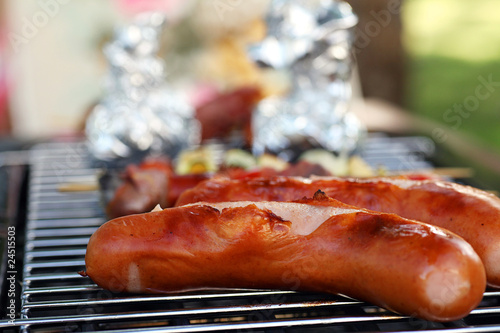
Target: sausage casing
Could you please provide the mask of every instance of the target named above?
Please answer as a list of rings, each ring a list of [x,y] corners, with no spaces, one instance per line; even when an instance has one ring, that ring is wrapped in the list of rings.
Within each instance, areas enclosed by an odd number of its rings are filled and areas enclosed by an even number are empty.
[[[481,258],[486,268],[488,284],[493,287],[500,287],[500,200],[497,196],[475,188],[451,182],[432,180],[412,180],[405,178],[378,178],[356,179],[329,177],[305,178],[278,177],[234,180],[222,178],[217,178],[206,181],[189,190],[185,191],[177,201],[177,205],[201,201],[209,202],[246,200],[289,201],[311,196],[319,189],[331,197],[348,204],[376,211],[396,214],[409,219],[420,221],[447,229],[457,234],[469,242]]]
[[[89,242],[86,257],[86,274],[101,287],[118,292],[138,292],[165,293],[208,288],[261,288],[340,293],[381,306],[399,313],[436,321],[448,321],[464,317],[480,303],[485,287],[485,271],[480,259],[468,243],[451,232],[436,227],[402,218],[396,215],[374,212],[346,205],[323,195],[316,195],[314,199],[303,200],[299,202],[275,202],[201,203],[166,209],[162,211],[121,217],[105,223],[94,233]]]

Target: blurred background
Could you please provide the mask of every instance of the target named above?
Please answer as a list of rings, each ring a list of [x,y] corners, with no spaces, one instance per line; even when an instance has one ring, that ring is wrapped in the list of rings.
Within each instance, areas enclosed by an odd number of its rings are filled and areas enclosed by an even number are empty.
[[[227,80],[239,81],[237,77],[221,68],[221,64],[245,69],[235,56],[238,52],[231,44],[215,43],[227,30],[243,38],[253,38],[259,28],[254,26],[255,19],[263,15],[266,1],[190,0],[157,0],[145,1],[123,0],[42,0],[36,1],[0,0],[0,134],[5,138],[40,139],[80,132],[86,114],[104,93],[103,79],[106,72],[106,62],[101,51],[103,46],[112,37],[114,28],[129,21],[137,12],[154,9],[167,11],[171,20],[181,21],[190,15],[202,24],[184,33],[177,29],[178,38],[188,45],[190,40],[207,41],[204,53],[199,53],[194,61],[206,76],[225,75]],[[356,30],[357,38],[355,49],[363,94],[367,99],[403,113],[406,121],[425,125],[427,134],[440,144],[458,134],[465,142],[472,142],[492,153],[500,153],[500,15],[500,2],[493,0],[349,0],[360,20]],[[172,61],[173,73],[183,65]],[[400,131],[409,130],[408,123],[402,123]],[[220,16],[221,7],[225,10],[223,20]],[[243,12],[249,18],[241,20]]]

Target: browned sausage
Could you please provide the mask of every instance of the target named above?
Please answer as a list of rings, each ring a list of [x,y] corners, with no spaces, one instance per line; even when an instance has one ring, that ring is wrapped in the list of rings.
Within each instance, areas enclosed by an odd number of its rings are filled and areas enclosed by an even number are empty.
[[[166,209],[162,211],[123,217],[105,223],[94,233],[89,242],[86,257],[86,274],[101,287],[115,291],[162,293],[209,288],[268,288],[345,294],[400,313],[435,321],[449,321],[464,317],[480,303],[485,287],[485,272],[481,261],[470,245],[457,235],[440,228],[402,218],[396,215],[369,211],[351,206],[318,194],[315,198],[298,202],[257,202],[201,203]]]
[[[127,215],[149,212],[158,204],[164,208],[173,206],[184,191],[213,176],[211,173],[176,174],[173,169],[170,160],[163,158],[150,158],[138,165],[129,164],[122,175],[123,182],[116,190],[112,198],[106,205],[106,212],[109,219]],[[218,176],[222,176],[236,179],[283,175],[290,176],[331,175],[319,165],[300,160],[297,164],[292,164],[284,170],[280,171],[270,168],[260,168],[256,170],[247,170],[230,167],[218,171]]]
[[[152,210],[158,204],[162,207],[169,207],[173,206],[181,193],[185,190],[193,187],[200,182],[209,178],[209,174],[197,174],[181,175],[175,174],[169,160],[161,159],[149,159],[137,166],[132,164],[127,167],[122,176],[123,182],[116,190],[113,197],[106,206],[106,213],[109,218],[114,218],[127,215],[147,212]]]
[[[259,88],[250,86],[246,86],[226,93],[222,93],[206,103],[196,108],[196,117],[199,121],[201,125],[201,135],[203,141],[215,138],[226,138],[231,135],[231,132],[235,130],[241,130],[243,133],[245,144],[251,144],[252,140],[251,133],[251,123],[252,111],[256,103],[263,97]]]
[[[388,213],[394,213],[403,217],[435,225],[449,230],[459,235],[471,244],[483,261],[487,274],[488,284],[493,287],[500,287],[500,199],[494,195],[475,188],[450,182],[434,180],[424,180],[420,181],[407,179],[389,178],[351,179],[329,177],[323,178],[297,178],[276,177],[264,179],[231,180],[220,178],[209,180],[190,190],[183,193],[177,202],[178,205],[200,201],[210,202],[248,200],[288,201],[312,195],[316,190],[321,189],[329,196],[351,205]]]

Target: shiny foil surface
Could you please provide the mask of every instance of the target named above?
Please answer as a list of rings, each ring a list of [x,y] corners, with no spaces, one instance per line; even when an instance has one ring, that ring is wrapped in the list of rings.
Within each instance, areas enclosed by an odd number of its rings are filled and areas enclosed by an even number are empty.
[[[284,158],[292,158],[298,147],[320,147],[342,154],[347,154],[355,149],[365,131],[362,125],[354,115],[348,111],[352,97],[352,74],[354,63],[352,54],[353,28],[357,23],[357,18],[347,3],[341,1],[305,0],[286,1],[282,0],[273,0],[266,19],[268,30],[265,39],[249,49],[249,55],[260,66],[286,72],[291,81],[290,89],[285,96],[273,96],[262,101],[255,110],[253,120],[254,153],[259,154],[266,152],[278,153]]]
[[[183,100],[180,94],[172,89],[166,81],[164,61],[158,55],[161,34],[167,23],[164,15],[160,13],[145,13],[138,16],[132,24],[117,30],[114,40],[103,49],[109,64],[106,95],[93,110],[87,121],[86,130],[90,150],[96,158],[106,160],[127,157],[143,153],[163,153],[174,156],[181,150],[198,144],[200,140],[200,127],[194,116],[194,109],[187,101]]]

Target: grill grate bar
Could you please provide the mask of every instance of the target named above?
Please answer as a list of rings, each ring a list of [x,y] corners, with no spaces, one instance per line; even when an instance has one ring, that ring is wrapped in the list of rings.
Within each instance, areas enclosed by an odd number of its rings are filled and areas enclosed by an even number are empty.
[[[57,268],[64,267],[84,266],[86,261],[82,260],[78,260],[74,259],[76,260],[70,260],[60,261],[62,260],[54,261],[41,262],[33,263],[29,263],[24,266],[29,270],[36,268],[44,268],[59,267]]]
[[[348,324],[354,323],[358,324],[369,323],[378,323],[386,321],[399,320],[404,320],[406,317],[392,316],[378,316],[368,317],[359,316],[355,317],[331,317],[307,319],[295,319],[258,322],[211,324],[169,327],[142,329],[141,332],[156,333],[185,333],[226,331],[235,331],[239,332],[244,331],[284,328],[303,327],[324,326]],[[137,331],[132,329],[125,329],[121,330],[104,330],[100,333],[132,333]]]
[[[165,317],[196,316],[202,316],[218,314],[226,316],[229,314],[236,313],[241,314],[246,312],[265,311],[287,310],[294,309],[302,309],[304,308],[311,309],[328,306],[333,307],[351,306],[361,304],[361,302],[346,302],[324,301],[317,301],[315,302],[284,303],[276,304],[273,303],[267,304],[236,306],[210,307],[186,309],[180,309],[164,311],[144,311],[131,313],[127,313],[123,315],[119,314],[115,314],[109,315],[115,318],[120,316],[120,319],[128,319],[133,318],[127,316],[132,316],[135,318],[147,318],[160,316]],[[90,306],[103,305],[108,303],[93,303],[87,304],[84,302],[76,302],[70,304],[70,306]],[[93,318],[108,318],[108,315],[97,315]],[[50,306],[55,307],[58,305],[48,303]],[[65,304],[61,304],[61,306],[69,306]],[[35,306],[31,306],[33,309]]]
[[[28,213],[28,218],[32,220],[43,219],[67,219],[72,217],[77,218],[90,218],[98,216],[105,216],[97,209],[92,209],[81,207],[84,209],[80,210],[74,209],[62,210],[40,211]]]
[[[48,228],[64,228],[81,227],[100,226],[104,222],[104,218],[76,218],[72,219],[52,219],[44,220],[46,219],[34,220],[27,221],[31,231],[32,230],[36,229],[38,230]]]
[[[36,189],[36,185],[37,186],[43,187],[43,185],[48,185],[64,183],[96,183],[96,173],[87,173],[89,174],[71,175],[67,175],[59,177],[60,176],[49,176],[39,177],[35,179],[32,183],[34,185],[33,189]]]
[[[32,249],[40,247],[59,247],[71,245],[84,245],[86,246],[88,242],[88,237],[79,237],[77,238],[62,238],[58,239],[38,240],[29,241],[26,243],[27,248]]]
[[[48,294],[63,293],[80,292],[97,291],[102,290],[101,288],[94,284],[88,284],[90,285],[86,285],[71,287],[62,287],[40,288],[26,288],[25,291],[25,296],[27,296],[35,294]]]
[[[427,330],[424,332],[431,333],[441,333],[449,331],[451,331],[454,333],[489,333],[498,332],[499,327],[496,325],[491,325],[489,326],[474,327],[460,328],[456,328],[445,330],[437,330],[433,329],[431,330]],[[411,333],[416,332],[414,333],[423,332],[420,330],[418,330],[413,331],[400,331],[400,333]],[[117,333],[117,330],[113,332]]]
[[[54,257],[69,256],[73,257],[76,256],[81,257],[85,256],[86,251],[86,247],[81,247],[83,248],[76,249],[72,249],[52,250],[45,250],[47,251],[41,250],[31,251],[26,257],[30,263],[33,259],[38,258]]]
[[[81,279],[86,278],[81,276],[75,272],[71,273],[64,273],[44,274],[30,275],[25,277],[25,283],[26,281],[29,285],[29,282],[36,281],[48,281],[53,280],[74,279]]]
[[[216,300],[221,299],[225,300],[241,298],[270,296],[269,298],[279,295],[293,294],[294,291],[274,292],[257,291],[259,292],[226,293],[218,294],[209,294],[170,296],[139,296],[117,297],[110,299],[100,299],[81,301],[83,300],[71,300],[44,302],[30,302],[27,308],[48,307],[65,307],[107,305],[117,305],[129,303],[154,302],[179,302]],[[363,302],[347,300],[334,300],[327,302],[341,305],[361,304]],[[309,303],[301,303],[305,305],[311,304]]]
[[[500,314],[500,308],[498,307],[487,307],[489,308],[485,308],[475,309],[473,310],[470,315],[482,315],[489,314],[487,315],[496,314],[496,315]]]
[[[60,192],[56,192],[44,194],[36,193],[30,194],[31,201],[35,203],[28,206],[28,212],[37,212],[40,210],[45,210],[46,205],[53,205],[58,202],[61,206],[60,207],[64,208],[66,203],[70,204],[73,203],[80,203],[88,205],[96,204],[101,208],[101,198],[94,194],[92,195],[87,194],[83,192],[70,192],[66,193]],[[88,201],[92,200],[92,202]]]
[[[235,331],[237,332],[268,329],[287,328],[325,326],[347,324],[364,324],[371,323],[375,324],[395,320],[400,321],[406,319],[399,317],[380,316],[371,320],[365,317],[345,317],[342,322],[336,318],[303,319],[295,320],[287,320],[250,323],[214,324],[184,326],[155,328],[141,329],[141,332],[148,333],[185,333],[208,332],[224,332]],[[498,332],[499,326],[489,326],[462,328],[440,329],[425,330],[425,332],[432,333],[454,332],[455,333],[493,333]],[[102,333],[135,333],[138,329],[120,329],[116,330],[104,330],[98,332]],[[418,333],[423,331],[420,329],[413,330],[397,331],[401,333]]]
[[[212,332],[246,331],[285,328],[324,326],[347,324],[365,324],[372,323],[374,324],[397,320],[400,321],[408,319],[404,317],[379,316],[374,318],[360,317],[344,317],[342,322],[337,318],[332,318],[328,317],[313,319],[305,319],[279,320],[263,322],[243,323],[233,323],[201,324],[185,326],[177,326],[146,328],[141,328],[140,331],[146,333],[179,333]],[[19,320],[12,324],[7,321],[0,321],[0,328],[8,328],[25,326],[46,325],[75,322],[71,316],[65,317],[48,317],[47,321],[43,320],[29,319]],[[486,325],[469,327],[442,329],[431,329],[425,330],[425,332],[432,333],[455,332],[453,333],[493,333],[498,332],[499,327],[496,325]],[[139,332],[137,328],[133,329],[99,330],[102,333],[134,333]],[[418,333],[423,331],[420,329],[411,330],[397,331],[401,333]]]
[[[58,210],[65,209],[63,210],[80,209],[94,209],[92,210],[100,209],[100,203],[96,200],[92,201],[83,202],[77,201],[55,202],[34,203],[30,205],[30,209],[42,211],[49,211]]]
[[[171,318],[188,317],[204,315],[208,316],[224,314],[225,315],[235,315],[262,311],[300,309],[304,307],[311,308],[332,306],[334,304],[326,302],[313,302],[309,304],[300,303],[284,304],[270,304],[251,306],[219,307],[215,308],[190,309],[163,311],[139,312],[129,312],[99,315],[81,315],[77,317],[71,316],[63,316],[45,317],[43,320],[35,318],[28,318],[21,320],[15,322],[16,326],[35,325],[33,324],[44,325],[55,323],[60,323],[97,321],[99,322],[112,320],[143,319],[153,318],[156,319],[162,318],[166,319]],[[398,316],[371,316],[367,317],[361,316],[356,317],[324,318],[320,321],[326,320],[330,323],[345,323],[363,321],[367,321],[374,322],[384,320],[404,319],[406,317]],[[260,325],[264,324],[268,328],[275,325],[282,326],[278,323],[289,322],[293,322],[293,320],[258,323]],[[0,321],[0,328],[6,327],[6,323]],[[308,322],[312,320],[307,319]]]
[[[47,237],[57,237],[76,236],[80,235],[82,236],[86,235],[91,236],[98,227],[89,227],[87,228],[66,228],[46,229],[36,230],[30,231],[27,235],[28,239],[32,240],[36,238]]]
[[[61,170],[42,168],[44,167],[34,166],[32,170],[32,175],[35,180],[39,178],[50,177],[54,177],[77,176],[85,176],[93,174],[99,174],[102,170],[95,168],[86,167],[82,168],[76,168]]]
[[[98,197],[87,197],[85,198],[72,198],[58,199],[56,202],[59,205],[63,207],[69,204],[79,204],[77,205],[86,204],[100,204]],[[30,209],[45,209],[44,205],[50,204],[54,204],[56,199],[47,199],[46,197],[42,197],[42,198],[30,201],[29,206]]]

